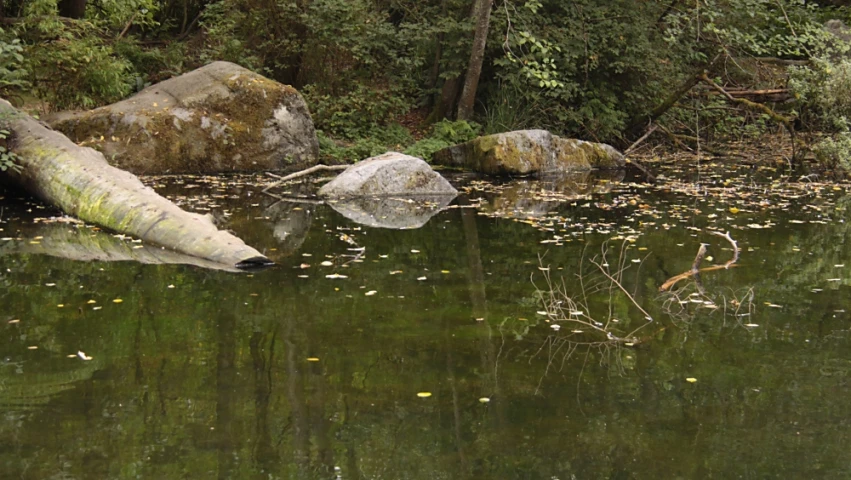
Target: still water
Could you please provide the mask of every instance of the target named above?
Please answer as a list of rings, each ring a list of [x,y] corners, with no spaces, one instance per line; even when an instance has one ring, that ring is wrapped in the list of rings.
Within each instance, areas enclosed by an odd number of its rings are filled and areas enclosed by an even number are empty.
[[[613,178],[575,178],[555,183],[519,180],[497,186],[465,176],[454,180],[466,193],[419,228],[396,230],[354,223],[327,205],[277,200],[261,194],[260,177],[147,179],[149,183],[189,210],[212,213],[230,229],[277,262],[277,267],[249,274],[156,262],[157,249],[83,225],[53,219],[57,212],[6,193],[0,213],[0,477],[30,479],[507,479],[848,478],[851,474],[851,302],[848,187],[787,180],[724,168],[696,177],[675,171],[654,187]],[[658,289],[667,279],[690,270],[702,242],[709,248],[700,266],[724,265],[740,250],[736,264],[681,279],[668,292]]]

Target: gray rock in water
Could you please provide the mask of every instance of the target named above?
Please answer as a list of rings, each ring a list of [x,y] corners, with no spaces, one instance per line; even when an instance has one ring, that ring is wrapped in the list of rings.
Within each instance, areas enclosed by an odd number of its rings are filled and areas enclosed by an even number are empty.
[[[319,195],[327,198],[404,196],[441,195],[456,196],[457,191],[449,182],[431,168],[424,160],[396,152],[390,152],[364,160],[353,165],[319,190]]]
[[[438,164],[462,168],[485,174],[507,174],[558,173],[581,171],[593,168],[622,168],[626,162],[619,152],[609,145],[559,137],[544,130],[522,130],[479,137],[469,142],[446,148],[435,153],[434,162]]]
[[[215,62],[196,70],[151,86],[129,99],[87,112],[66,112],[45,118],[52,127],[66,134],[75,142],[100,150],[112,165],[139,174],[182,173],[209,173],[280,170],[286,167],[306,167],[318,162],[319,146],[311,117],[303,98],[295,89],[266,78],[232,63]]]

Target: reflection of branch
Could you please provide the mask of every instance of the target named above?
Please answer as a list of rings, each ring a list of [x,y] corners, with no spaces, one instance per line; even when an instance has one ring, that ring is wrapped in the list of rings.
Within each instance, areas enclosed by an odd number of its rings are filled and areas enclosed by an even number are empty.
[[[729,231],[723,234],[716,231],[709,231],[709,233],[719,236],[725,239],[730,243],[734,250],[732,258],[724,264],[717,265],[701,268],[699,266],[705,255],[706,251],[705,244],[702,244],[694,261],[691,270],[675,276],[669,279],[659,287],[659,291],[668,291],[677,283],[682,280],[699,275],[700,273],[731,268],[738,261],[740,252],[736,241],[730,236]]]

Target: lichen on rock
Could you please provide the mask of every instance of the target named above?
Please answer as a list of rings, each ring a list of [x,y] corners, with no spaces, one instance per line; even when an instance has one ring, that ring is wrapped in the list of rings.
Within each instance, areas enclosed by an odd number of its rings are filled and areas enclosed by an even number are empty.
[[[306,167],[318,162],[318,142],[309,112],[301,95],[293,88],[268,79],[232,63],[215,62],[196,70],[151,86],[129,99],[88,112],[62,113],[50,116],[45,120],[76,142],[100,150],[112,165],[139,174],[184,173],[212,173],[278,170],[290,167]]]
[[[589,170],[593,168],[621,168],[624,164],[623,156],[609,145],[559,137],[544,130],[522,130],[479,137],[469,142],[446,148],[435,153],[433,159],[436,164],[466,169],[481,173],[498,175],[542,173],[543,174]]]

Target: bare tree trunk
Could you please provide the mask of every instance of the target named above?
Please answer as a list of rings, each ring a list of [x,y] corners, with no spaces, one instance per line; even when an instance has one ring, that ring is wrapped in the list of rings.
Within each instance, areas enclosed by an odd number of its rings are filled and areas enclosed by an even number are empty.
[[[60,16],[76,19],[84,18],[87,0],[60,0],[58,4],[58,8]]]
[[[488,34],[490,17],[492,6],[492,0],[478,0],[475,17],[476,25],[472,49],[464,84],[458,106],[457,120],[467,120],[472,117],[473,109],[484,57],[484,53]]]

